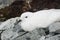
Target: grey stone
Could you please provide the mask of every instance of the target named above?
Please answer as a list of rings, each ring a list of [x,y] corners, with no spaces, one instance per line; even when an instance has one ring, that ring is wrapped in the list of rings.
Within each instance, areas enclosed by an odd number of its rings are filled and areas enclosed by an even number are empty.
[[[60,22],[56,22],[52,24],[49,26],[49,32],[58,32],[56,31],[60,32]]]
[[[41,36],[39,40],[45,40],[45,36]]]
[[[60,40],[60,34],[58,35],[52,36],[48,38],[44,39],[47,40]]]
[[[1,35],[2,40],[8,40],[9,39],[9,40],[28,40],[29,39],[29,40],[39,40],[40,37],[42,36],[40,35],[37,30],[34,30],[34,31],[24,34],[25,32],[19,32],[19,33],[17,31],[12,31],[12,29],[5,30]],[[22,35],[23,33],[24,35]],[[22,36],[21,36],[22,35]]]
[[[41,29],[40,27],[39,29],[37,29],[39,34],[42,36],[42,35],[46,35],[45,30]]]
[[[8,40],[10,40],[19,35],[15,32],[11,31],[11,29],[7,30],[5,30],[1,35],[1,39],[4,40],[10,39]]]
[[[0,9],[5,7],[8,6],[16,0],[0,0]]]

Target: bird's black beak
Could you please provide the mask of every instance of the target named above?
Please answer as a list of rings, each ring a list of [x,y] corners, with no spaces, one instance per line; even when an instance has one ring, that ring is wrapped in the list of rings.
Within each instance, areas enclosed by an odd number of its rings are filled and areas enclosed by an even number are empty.
[[[29,33],[29,32],[22,29],[21,29],[17,32],[25,32]]]
[[[22,20],[19,20],[20,23]]]
[[[22,29],[18,32],[25,32],[27,32]]]

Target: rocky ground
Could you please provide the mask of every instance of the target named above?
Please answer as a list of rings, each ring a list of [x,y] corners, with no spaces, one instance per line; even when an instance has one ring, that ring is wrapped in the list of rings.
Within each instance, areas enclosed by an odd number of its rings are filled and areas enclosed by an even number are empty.
[[[13,25],[12,24],[11,22],[8,27],[5,27],[3,29],[6,29],[6,30],[0,31],[1,34],[1,38],[2,40],[60,40],[60,22],[56,22],[52,24],[48,28],[39,28],[32,31],[31,32],[25,32],[25,31],[21,30],[21,26],[20,26],[20,23],[15,24],[17,22],[13,23]],[[0,24],[2,23],[2,22]],[[15,25],[13,26],[13,25]],[[7,26],[7,25],[6,26]]]

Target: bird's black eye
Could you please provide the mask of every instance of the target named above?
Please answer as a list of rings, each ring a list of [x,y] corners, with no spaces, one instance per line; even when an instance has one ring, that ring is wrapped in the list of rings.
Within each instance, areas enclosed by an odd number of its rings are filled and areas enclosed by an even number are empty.
[[[27,18],[28,18],[28,16],[24,17]]]

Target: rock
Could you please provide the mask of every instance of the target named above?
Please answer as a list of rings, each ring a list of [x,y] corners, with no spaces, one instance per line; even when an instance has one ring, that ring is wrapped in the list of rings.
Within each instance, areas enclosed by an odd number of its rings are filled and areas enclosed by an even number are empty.
[[[59,32],[60,34],[60,22],[56,22],[54,23],[49,26],[49,32]]]
[[[3,22],[0,22],[0,26],[2,23]]]
[[[12,2],[16,1],[14,0],[0,0],[0,9],[10,5],[11,3],[12,5]]]
[[[60,40],[60,34],[58,35],[52,36],[48,38],[44,39],[47,40]]]
[[[19,17],[14,18],[8,19],[8,20],[3,22],[0,26],[0,30],[4,30],[13,28],[18,21],[19,19]]]
[[[17,27],[19,26],[16,26],[16,27],[12,29],[8,29],[4,31],[1,35],[1,39],[4,40],[9,40],[7,39],[12,40],[40,40],[38,39],[42,36],[37,32],[39,31],[35,30],[31,32],[25,33],[27,32],[20,32],[21,28],[20,31]],[[14,29],[17,28],[19,30]],[[14,31],[13,32],[13,30],[14,30]]]
[[[45,30],[38,28],[40,29],[37,29],[39,34],[42,36],[42,35],[46,35]]]
[[[1,34],[1,39],[4,40],[9,40],[7,39],[11,40],[15,37],[17,37],[19,35],[15,32],[14,32],[10,29],[6,30]]]
[[[45,40],[45,36],[43,36],[38,40]]]
[[[35,30],[33,31],[28,33],[22,36],[20,36],[14,39],[15,40],[39,40],[40,36],[41,37],[38,32],[39,31]],[[20,33],[19,32],[19,34],[20,34]]]

